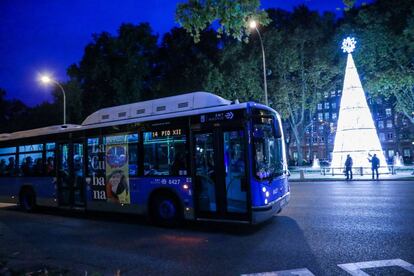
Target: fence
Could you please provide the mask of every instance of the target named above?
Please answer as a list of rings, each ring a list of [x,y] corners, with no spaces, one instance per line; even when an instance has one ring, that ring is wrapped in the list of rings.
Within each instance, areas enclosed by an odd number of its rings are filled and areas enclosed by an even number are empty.
[[[345,167],[323,167],[319,168],[305,167],[289,167],[291,174],[300,174],[300,179],[304,179],[305,175],[312,177],[319,175],[322,177],[326,177],[333,176],[331,177],[340,176],[345,176]],[[388,165],[386,166],[381,166],[379,169],[379,174],[384,175],[396,176],[398,175],[405,176],[409,176],[414,174],[414,165],[408,166],[400,166]],[[353,167],[352,170],[354,176],[371,176],[372,172],[371,167]]]

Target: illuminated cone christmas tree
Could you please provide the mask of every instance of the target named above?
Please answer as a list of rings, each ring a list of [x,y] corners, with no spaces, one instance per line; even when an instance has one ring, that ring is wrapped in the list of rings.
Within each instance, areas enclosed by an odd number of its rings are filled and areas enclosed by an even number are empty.
[[[339,113],[337,129],[331,166],[335,173],[342,173],[347,155],[350,154],[353,160],[353,168],[364,168],[364,173],[371,173],[371,164],[369,160],[375,153],[380,161],[380,166],[386,166],[386,162],[372,117],[366,99],[357,70],[355,66],[351,52],[355,49],[355,39],[347,37],[343,42],[342,47],[344,52],[348,53],[345,75]],[[383,167],[378,170],[383,173],[388,171],[387,167]]]

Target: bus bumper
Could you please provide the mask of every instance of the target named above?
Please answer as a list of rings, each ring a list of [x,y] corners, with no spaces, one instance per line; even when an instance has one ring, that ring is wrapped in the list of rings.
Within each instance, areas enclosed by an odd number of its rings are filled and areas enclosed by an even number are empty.
[[[262,222],[270,218],[275,214],[281,211],[288,203],[290,199],[290,191],[283,196],[265,206],[256,207],[252,207],[252,224],[257,224]]]

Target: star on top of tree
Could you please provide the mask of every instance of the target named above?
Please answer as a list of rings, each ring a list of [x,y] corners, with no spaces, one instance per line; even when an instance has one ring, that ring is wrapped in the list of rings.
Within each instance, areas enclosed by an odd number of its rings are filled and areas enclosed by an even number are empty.
[[[346,51],[349,54],[354,51],[356,43],[356,42],[355,38],[347,37],[347,38],[343,40],[342,46],[341,48],[345,54]]]

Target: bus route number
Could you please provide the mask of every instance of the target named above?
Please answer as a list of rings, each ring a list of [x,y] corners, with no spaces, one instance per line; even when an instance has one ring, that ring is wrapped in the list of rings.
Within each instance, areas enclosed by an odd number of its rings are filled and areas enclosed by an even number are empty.
[[[171,129],[173,130],[168,130],[154,131],[152,134],[153,137],[161,137],[174,136],[178,136],[182,134],[182,130],[180,129]]]

